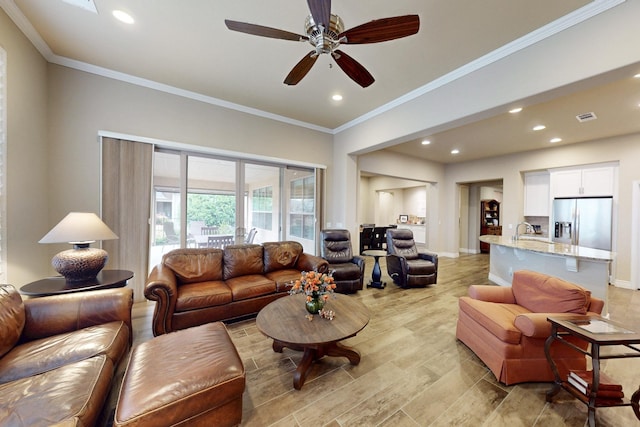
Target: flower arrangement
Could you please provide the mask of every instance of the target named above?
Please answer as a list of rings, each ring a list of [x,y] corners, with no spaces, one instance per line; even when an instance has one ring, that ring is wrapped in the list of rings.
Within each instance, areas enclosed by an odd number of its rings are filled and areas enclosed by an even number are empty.
[[[314,302],[317,308],[314,313],[313,309],[308,308],[309,311],[315,314],[321,309],[334,291],[336,287],[332,273],[319,273],[315,271],[302,271],[300,279],[294,281],[291,289],[288,293],[293,294],[304,293],[306,296],[307,307]]]

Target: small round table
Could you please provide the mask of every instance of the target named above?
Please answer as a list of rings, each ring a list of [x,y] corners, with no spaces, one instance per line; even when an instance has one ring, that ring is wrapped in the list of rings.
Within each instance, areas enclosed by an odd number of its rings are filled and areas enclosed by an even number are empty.
[[[379,263],[379,258],[387,255],[387,252],[384,250],[365,250],[362,254],[366,256],[370,256],[374,257],[374,264],[372,274],[372,279],[366,287],[371,287],[381,289],[385,288],[386,283],[381,281],[381,269]]]
[[[25,295],[32,296],[43,296],[63,294],[83,291],[103,289],[111,288],[124,287],[129,279],[133,278],[133,272],[128,270],[102,270],[94,279],[76,282],[67,282],[65,278],[61,276],[51,277],[32,282],[21,287],[20,292]]]
[[[352,365],[357,365],[360,361],[360,355],[358,351],[352,348],[342,345],[340,341],[354,336],[368,324],[370,316],[367,308],[359,301],[346,295],[336,294],[329,299],[324,307],[335,312],[333,320],[324,319],[317,315],[313,316],[311,321],[304,317],[309,314],[305,308],[305,295],[299,294],[280,298],[264,307],[257,315],[256,324],[258,330],[266,336],[273,339],[273,350],[281,353],[284,347],[299,351],[304,351],[304,355],[294,374],[293,386],[297,390],[301,389],[305,381],[309,368],[313,362],[325,356],[340,357],[346,357]]]

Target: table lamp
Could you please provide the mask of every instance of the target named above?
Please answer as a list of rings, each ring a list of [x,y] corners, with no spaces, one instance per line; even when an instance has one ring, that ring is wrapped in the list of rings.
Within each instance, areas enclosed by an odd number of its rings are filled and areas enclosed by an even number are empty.
[[[39,243],[69,243],[74,245],[73,249],[63,251],[55,255],[52,259],[52,267],[69,282],[76,282],[94,279],[107,262],[108,255],[105,250],[98,248],[91,248],[90,244],[98,240],[107,240],[118,239],[117,235],[94,213],[71,212],[64,218],[39,241]]]

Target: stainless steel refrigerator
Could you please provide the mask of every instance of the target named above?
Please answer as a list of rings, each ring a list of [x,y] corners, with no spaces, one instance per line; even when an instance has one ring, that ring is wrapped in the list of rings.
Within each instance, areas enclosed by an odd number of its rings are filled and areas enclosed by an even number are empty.
[[[611,251],[612,221],[612,209],[613,203],[611,197],[600,197],[598,198],[556,198],[553,202],[553,228],[551,232],[554,242],[565,243],[586,247]]]

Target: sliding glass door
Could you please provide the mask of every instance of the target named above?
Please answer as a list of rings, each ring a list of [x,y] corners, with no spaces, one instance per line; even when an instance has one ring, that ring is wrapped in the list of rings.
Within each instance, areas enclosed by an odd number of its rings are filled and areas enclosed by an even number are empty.
[[[154,221],[150,254],[150,268],[160,262],[162,255],[173,249],[184,247],[199,248],[209,247],[222,248],[228,244],[259,243],[270,241],[291,240],[300,242],[308,253],[316,253],[316,214],[318,209],[315,170],[238,159],[222,158],[201,154],[157,149],[154,156]]]

